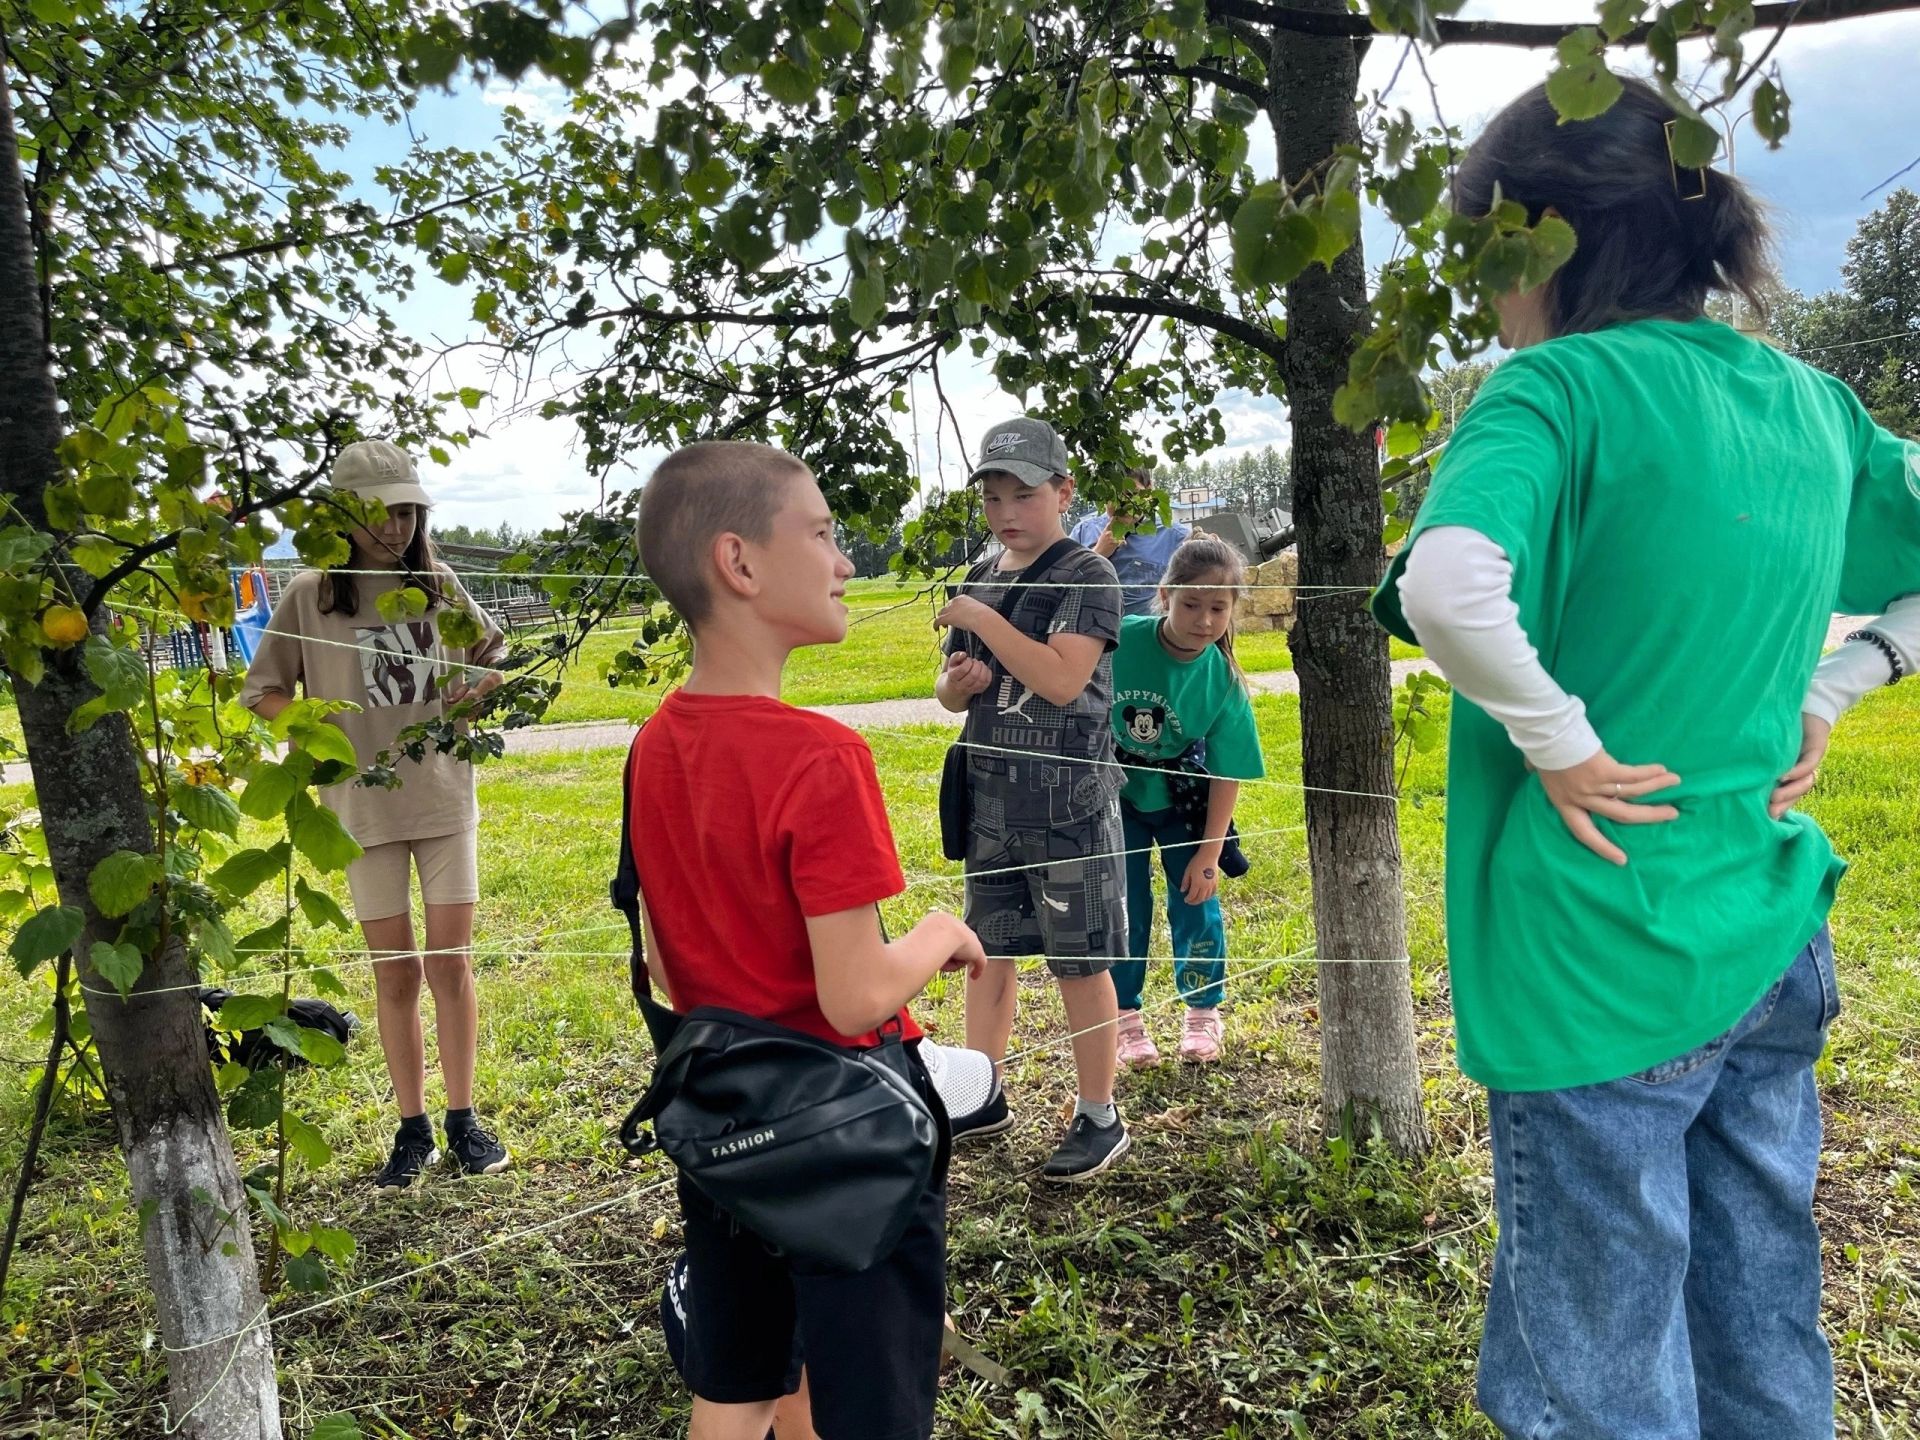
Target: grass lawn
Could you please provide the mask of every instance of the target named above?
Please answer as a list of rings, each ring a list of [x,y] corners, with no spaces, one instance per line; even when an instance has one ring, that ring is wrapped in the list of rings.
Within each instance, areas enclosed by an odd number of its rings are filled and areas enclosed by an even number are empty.
[[[943,602],[921,586],[886,580],[853,581],[848,596],[852,625],[846,643],[796,652],[788,667],[785,698],[796,705],[815,705],[931,697],[940,660],[938,635],[931,621]],[[634,640],[639,623],[632,619],[614,622],[607,631],[591,638],[563,677],[569,683],[546,716],[548,723],[631,720],[650,712],[660,695],[656,690],[613,689],[605,683],[609,659]],[[1245,633],[1236,640],[1236,655],[1249,673],[1291,670],[1293,662],[1282,631]],[[1394,660],[1418,657],[1420,651],[1393,639],[1390,650]]]
[[[1316,1129],[1316,1017],[1313,966],[1270,961],[1313,950],[1294,701],[1266,696],[1256,703],[1275,784],[1247,788],[1239,819],[1256,867],[1226,897],[1233,964],[1227,1061],[1205,1071],[1171,1065],[1122,1080],[1134,1156],[1101,1184],[1063,1193],[1035,1181],[1073,1097],[1064,1051],[1039,1048],[1010,1067],[1018,1125],[1007,1138],[958,1157],[952,1187],[952,1303],[957,1323],[1016,1377],[1004,1391],[953,1373],[942,1390],[940,1436],[1123,1440],[1494,1435],[1471,1410],[1473,1354],[1492,1236],[1484,1101],[1452,1068],[1440,901],[1443,766],[1437,753],[1414,762],[1401,805],[1415,988],[1435,1150],[1420,1162],[1397,1162],[1328,1142]],[[665,1166],[626,1167],[611,1135],[647,1075],[648,1052],[627,993],[623,930],[604,900],[618,820],[615,750],[508,759],[483,771],[480,1096],[518,1155],[514,1171],[485,1184],[435,1177],[405,1203],[373,1204],[366,1186],[393,1124],[378,1044],[362,1034],[343,1068],[296,1077],[292,1105],[317,1121],[341,1158],[293,1185],[295,1214],[350,1228],[360,1247],[344,1283],[356,1287],[610,1199],[617,1207],[275,1326],[289,1433],[303,1437],[320,1414],[350,1409],[368,1436],[656,1437],[682,1434],[687,1399],[668,1368],[655,1316],[661,1275],[678,1249]],[[1829,1130],[1819,1205],[1828,1247],[1827,1319],[1842,1389],[1843,1437],[1920,1437],[1920,778],[1914,770],[1919,684],[1872,697],[1843,728],[1811,808],[1854,862],[1835,916],[1847,1006],[1821,1066]],[[123,1174],[104,1114],[61,1105],[0,1322],[0,1434],[58,1439],[160,1435],[163,1383]],[[896,926],[960,898],[954,867],[939,859],[934,808],[942,735],[928,730],[873,738],[911,889],[886,909]],[[16,1164],[36,1044],[25,1036],[45,993],[16,981],[1,988],[0,1174]],[[1043,1047],[1062,1030],[1056,993],[1030,974],[1015,1049]],[[916,1010],[936,1036],[961,1035],[961,986],[939,979]],[[878,698],[886,668],[853,662],[831,698]],[[924,610],[874,623],[902,645],[926,646]],[[339,971],[361,1016],[373,1015],[368,973],[342,956]],[[239,1136],[243,1167],[263,1158],[257,1135]],[[1172,983],[1161,965],[1148,994],[1164,1004]],[[796,685],[825,685],[825,669],[795,674]],[[280,1314],[307,1302],[279,1294]]]

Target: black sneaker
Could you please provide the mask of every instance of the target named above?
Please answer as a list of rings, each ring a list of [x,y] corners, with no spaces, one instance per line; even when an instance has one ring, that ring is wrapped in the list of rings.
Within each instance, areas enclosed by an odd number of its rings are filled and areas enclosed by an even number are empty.
[[[448,1160],[460,1173],[468,1175],[495,1175],[507,1169],[511,1162],[510,1154],[494,1135],[477,1121],[456,1132],[448,1131]]]
[[[1068,1184],[1086,1181],[1108,1169],[1127,1153],[1131,1143],[1123,1121],[1116,1119],[1111,1126],[1101,1127],[1088,1116],[1076,1115],[1066,1136],[1042,1169],[1042,1178],[1051,1182]]]
[[[422,1172],[440,1161],[441,1153],[436,1145],[431,1130],[421,1133],[402,1128],[396,1134],[393,1148],[388,1160],[375,1177],[375,1185],[382,1194],[397,1194],[407,1189]]]
[[[988,1100],[976,1109],[964,1115],[950,1117],[951,1139],[957,1145],[981,1140],[1007,1132],[1013,1123],[1003,1088],[996,1086]]]

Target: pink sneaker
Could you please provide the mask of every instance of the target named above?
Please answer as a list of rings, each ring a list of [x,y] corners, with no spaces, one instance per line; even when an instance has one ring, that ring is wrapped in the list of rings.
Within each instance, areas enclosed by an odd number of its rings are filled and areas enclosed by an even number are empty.
[[[1195,1063],[1207,1063],[1217,1060],[1221,1053],[1223,1041],[1223,1025],[1218,1009],[1213,1007],[1201,1008],[1195,1007],[1187,1009],[1182,1038],[1178,1052],[1180,1060]]]
[[[1126,1067],[1149,1067],[1159,1063],[1160,1056],[1152,1040],[1145,1030],[1140,1011],[1136,1009],[1120,1010],[1117,1031],[1117,1057],[1120,1064]]]

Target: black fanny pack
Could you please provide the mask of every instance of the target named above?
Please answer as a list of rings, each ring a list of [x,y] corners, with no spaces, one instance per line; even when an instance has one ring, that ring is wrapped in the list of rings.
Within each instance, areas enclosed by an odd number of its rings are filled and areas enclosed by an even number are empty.
[[[971,817],[969,766],[970,749],[965,742],[964,738],[950,747],[943,764],[938,803],[943,856],[949,860],[960,861],[967,859]],[[997,607],[1002,617],[1009,617],[1021,586],[1043,575],[1066,554],[1083,547],[1069,537],[1053,544],[1008,584]],[[998,663],[990,653],[983,657],[989,665],[998,669]],[[968,635],[966,643],[971,655],[973,637]],[[967,583],[974,583],[971,573]]]
[[[789,1257],[844,1271],[861,1271],[884,1259],[897,1246],[933,1176],[943,1127],[916,1078],[896,1021],[875,1048],[851,1049],[737,1012],[706,1006],[680,1017],[649,999],[641,1003],[653,1032],[672,1035],[658,1055],[650,1087],[621,1125],[621,1143],[634,1157],[662,1149],[691,1184],[745,1228]]]
[[[713,1006],[679,1015],[653,1000],[645,964],[638,875],[631,845],[631,751],[623,782],[622,846],[611,898],[628,921],[632,938],[630,982],[657,1053],[651,1082],[620,1128],[620,1143],[636,1158],[661,1149],[690,1183],[750,1232],[792,1258],[837,1270],[862,1271],[892,1253],[935,1173],[945,1133],[945,1119],[903,1041],[897,1019],[883,1028],[881,1044],[865,1050],[838,1045],[769,1021]]]

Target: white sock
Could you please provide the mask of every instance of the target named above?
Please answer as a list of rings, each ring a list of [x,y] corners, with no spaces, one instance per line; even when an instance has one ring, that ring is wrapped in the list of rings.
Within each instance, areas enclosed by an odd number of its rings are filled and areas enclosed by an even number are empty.
[[[1075,1117],[1085,1116],[1093,1120],[1099,1128],[1108,1128],[1118,1122],[1117,1107],[1114,1102],[1091,1102],[1080,1096],[1076,1102]]]

